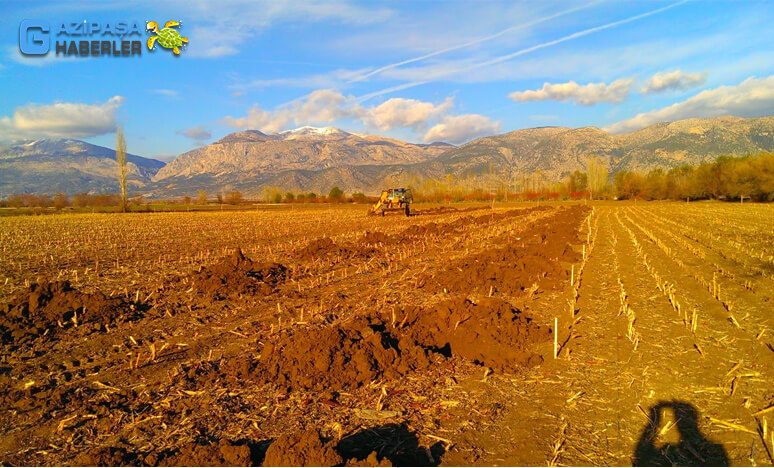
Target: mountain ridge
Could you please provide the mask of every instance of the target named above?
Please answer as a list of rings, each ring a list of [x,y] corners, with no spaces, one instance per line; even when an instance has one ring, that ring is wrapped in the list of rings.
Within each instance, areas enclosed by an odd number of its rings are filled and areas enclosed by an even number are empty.
[[[405,142],[384,136],[351,133],[334,127],[306,127],[270,134],[255,130],[233,132],[208,145],[183,153],[166,165],[162,162],[130,155],[130,189],[153,198],[175,197],[194,194],[199,188],[215,194],[239,189],[247,197],[260,197],[265,187],[278,187],[286,190],[325,193],[336,185],[348,192],[376,193],[386,186],[416,184],[427,178],[440,179],[450,174],[457,180],[477,180],[479,185],[518,179],[535,174],[545,182],[558,181],[574,170],[585,170],[588,157],[601,157],[611,174],[622,170],[649,170],[710,161],[721,155],[739,156],[774,151],[774,116],[751,118],[726,116],[707,119],[690,119],[659,123],[628,133],[612,134],[593,126],[575,128],[551,126],[522,129],[476,139],[459,146],[441,142],[422,144]],[[23,143],[9,150],[9,146],[0,146],[0,195],[26,191],[47,192],[116,191],[114,150],[70,139],[49,139]]]
[[[72,194],[82,192],[104,193],[118,191],[117,172],[117,165],[115,161],[115,150],[74,139],[60,138],[48,138],[36,140],[24,140],[5,145],[0,145],[0,197],[18,193],[63,193]],[[153,177],[164,164],[160,161],[127,153],[128,171],[128,187],[133,190],[141,189],[148,185]]]

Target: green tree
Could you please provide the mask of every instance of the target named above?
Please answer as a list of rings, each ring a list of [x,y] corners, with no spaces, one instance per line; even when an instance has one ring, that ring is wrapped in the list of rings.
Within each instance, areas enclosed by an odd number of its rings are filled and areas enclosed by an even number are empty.
[[[207,192],[203,190],[198,190],[197,197],[197,203],[201,205],[203,205],[207,204]]]
[[[329,199],[334,201],[338,201],[342,199],[344,195],[343,191],[337,186],[335,186],[330,190],[329,195]]]
[[[285,195],[285,201],[289,203],[291,203],[295,200],[295,196],[293,192],[286,192]]]

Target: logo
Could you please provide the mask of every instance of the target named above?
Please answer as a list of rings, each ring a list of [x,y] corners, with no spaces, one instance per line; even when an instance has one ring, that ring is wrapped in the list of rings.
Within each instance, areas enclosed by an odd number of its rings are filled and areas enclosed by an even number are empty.
[[[50,23],[46,21],[35,19],[25,19],[19,25],[19,51],[26,56],[46,56],[53,48],[56,55],[83,57],[114,56],[142,56],[143,31],[139,22],[122,20],[105,22],[90,22],[86,20]],[[179,56],[181,48],[188,43],[188,38],[182,36],[176,28],[180,26],[180,21],[167,21],[161,29],[155,21],[146,22],[146,31],[153,35],[147,39],[148,50],[154,50],[155,43],[166,49],[171,49],[175,56]]]
[[[21,53],[27,55],[44,55],[48,53],[50,48],[50,41],[49,37],[50,27],[48,23],[38,20],[23,20],[20,25],[19,32],[19,45]]]
[[[167,49],[171,49],[175,55],[180,55],[180,47],[188,43],[188,38],[181,35],[175,27],[181,24],[175,21],[167,21],[160,31],[158,27],[158,23],[154,21],[149,21],[146,26],[146,30],[156,34],[148,38],[147,43],[148,50],[153,50],[156,43]]]

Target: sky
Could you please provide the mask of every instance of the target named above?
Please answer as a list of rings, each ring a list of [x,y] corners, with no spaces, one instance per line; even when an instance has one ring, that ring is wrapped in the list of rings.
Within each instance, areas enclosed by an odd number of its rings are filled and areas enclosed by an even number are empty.
[[[238,130],[255,129],[270,133],[307,125],[337,127],[353,133],[374,133],[418,143],[441,141],[459,144],[479,137],[539,126],[598,127],[617,134],[633,131],[657,122],[730,115],[753,117],[774,114],[774,4],[764,1],[660,0],[638,1],[595,0],[579,1],[409,0],[390,2],[334,0],[324,1],[197,0],[177,1],[0,1],[0,141],[67,136],[114,148],[116,126],[124,127],[128,152],[165,161]],[[140,57],[57,57],[53,50],[43,57],[21,55],[19,48],[20,23],[27,18],[56,24],[139,22],[143,35],[70,37],[56,36],[55,40],[141,40],[143,49]],[[178,31],[190,40],[177,57],[164,47],[147,48],[146,21],[164,22],[179,21]]]

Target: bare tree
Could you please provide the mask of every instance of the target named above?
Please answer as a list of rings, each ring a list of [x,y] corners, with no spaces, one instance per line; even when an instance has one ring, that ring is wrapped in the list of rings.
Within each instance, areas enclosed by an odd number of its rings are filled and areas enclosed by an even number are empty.
[[[588,187],[592,200],[595,193],[597,194],[602,191],[607,184],[609,176],[608,170],[605,164],[601,158],[597,156],[592,156],[587,161],[587,179]]]
[[[126,144],[122,128],[118,127],[116,131],[116,136],[117,140],[116,147],[116,159],[118,167],[118,178],[121,195],[121,199],[120,206],[121,212],[127,212],[128,207],[127,184],[127,173],[128,175],[127,161]]]

